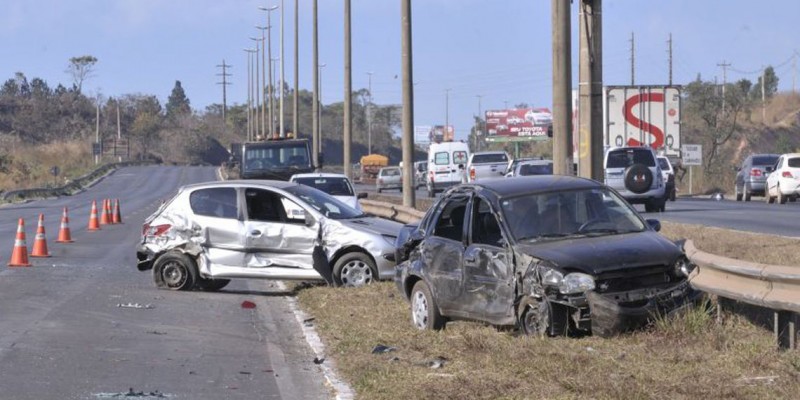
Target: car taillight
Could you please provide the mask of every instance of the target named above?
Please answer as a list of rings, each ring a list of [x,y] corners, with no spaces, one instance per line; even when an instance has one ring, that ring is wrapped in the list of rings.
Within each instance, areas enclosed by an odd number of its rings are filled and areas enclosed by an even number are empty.
[[[787,178],[793,178],[793,176],[790,171],[783,171],[782,173],[782,177]]]
[[[471,182],[472,181],[474,181],[476,177],[476,172],[474,167],[471,167],[470,170],[469,174]]]
[[[750,172],[750,176],[754,176],[757,177],[762,176],[762,172],[761,170],[756,168],[752,168]]]
[[[144,224],[143,229],[142,236],[159,236],[165,233],[171,228],[171,224],[166,224],[151,226],[148,224]]]

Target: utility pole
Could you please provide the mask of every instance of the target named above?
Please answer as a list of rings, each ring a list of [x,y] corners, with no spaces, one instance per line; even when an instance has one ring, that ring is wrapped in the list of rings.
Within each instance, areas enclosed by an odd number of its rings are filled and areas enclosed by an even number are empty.
[[[293,105],[293,126],[292,130],[295,138],[299,137],[299,61],[299,38],[298,34],[299,28],[299,0],[295,0],[294,17],[294,82]]]
[[[372,154],[371,141],[372,128],[371,121],[371,109],[372,99],[371,80],[373,72],[367,72],[368,77],[369,75],[368,88],[369,96],[368,100],[367,109],[367,117],[368,139],[368,154]]]
[[[445,124],[444,131],[445,135],[447,134],[449,127],[449,93],[452,89],[448,88],[446,89],[445,90]]]
[[[247,54],[247,65],[248,69],[247,74],[247,130],[246,141],[252,141],[252,111],[251,107],[252,103],[252,76],[251,78],[252,70],[252,49],[243,49]]]
[[[95,140],[96,146],[101,149],[100,150],[102,153],[102,149],[100,145],[99,132],[100,107],[99,102],[100,102],[99,95],[96,101],[96,142]],[[96,153],[95,154],[95,165],[99,164],[99,160],[100,154]]]
[[[119,100],[115,101],[116,105],[117,123],[117,141],[114,146],[114,151],[116,154],[118,146],[121,140],[121,121],[120,117]],[[118,162],[122,162],[122,158],[121,154],[119,155],[118,156]]]
[[[268,68],[269,81],[268,90],[268,95],[269,101],[268,108],[269,130],[269,135],[270,139],[275,132],[274,125],[274,87],[273,70],[272,65],[273,63],[271,47],[271,12],[277,9],[278,5],[271,7],[259,7],[259,9],[267,12],[267,43],[268,59],[269,63]]]
[[[266,74],[267,67],[266,48],[266,40],[265,31],[269,29],[268,27],[264,27],[256,26],[257,29],[261,30],[261,84],[258,88],[259,92],[262,97],[261,108],[261,123],[263,134],[265,139],[272,134],[271,130],[267,124],[267,114],[266,110],[267,98],[267,92],[266,88],[267,83]]]
[[[280,36],[280,60],[279,105],[279,138],[285,138],[284,119],[284,84],[285,80],[284,75],[284,66],[285,62],[284,53],[284,25],[285,27],[284,18],[284,0],[281,0],[281,6],[280,4],[281,14],[280,21],[281,25]]]
[[[480,151],[480,142],[479,137],[484,135],[483,134],[482,113],[481,102],[483,95],[476,95],[478,102],[478,119],[477,124],[478,124],[476,132],[475,145],[475,151]]]
[[[312,46],[313,82],[314,87],[312,99],[312,156],[314,168],[319,168],[319,143],[321,138],[320,133],[320,120],[319,115],[320,103],[320,76],[318,41],[318,0],[312,0],[313,8],[312,15],[313,23]]]
[[[766,105],[765,84],[765,70],[762,65],[761,87],[762,103],[762,123],[766,125]]]
[[[227,116],[226,118],[227,110],[227,95],[226,93],[227,85],[230,85],[231,83],[227,81],[227,77],[232,75],[227,73],[227,68],[231,67],[231,65],[226,65],[224,58],[221,65],[217,65],[218,68],[222,68],[222,73],[215,74],[222,77],[222,82],[218,82],[216,83],[222,85],[223,95],[223,106],[222,110],[223,128],[223,133],[227,132],[226,131],[227,125]]]
[[[798,52],[797,54],[796,50],[793,54],[792,59],[792,67],[793,75],[792,92],[796,94],[797,70],[797,62],[796,64]]]
[[[323,109],[322,98],[322,69],[326,66],[326,62],[319,65],[319,100],[318,119],[319,139],[317,145],[318,146],[316,150],[319,153],[323,152],[322,151],[323,134],[322,127],[322,113]]]
[[[673,51],[672,46],[673,42],[672,39],[672,35],[670,32],[668,42],[668,65],[669,75],[668,80],[670,87],[673,83]]]
[[[603,182],[603,119],[602,96],[603,85],[602,78],[602,13],[601,0],[580,0],[579,5],[579,47],[579,132],[578,149],[580,176]],[[633,33],[632,35],[632,50],[633,48]]]
[[[553,147],[554,175],[572,175],[572,167],[573,163],[572,154],[571,99],[571,23],[570,18],[571,0],[551,0],[552,41],[553,77]]]
[[[722,96],[722,112],[724,118],[725,113],[726,103],[726,99],[725,95],[726,91],[727,75],[727,67],[731,66],[731,63],[726,63],[723,59],[723,63],[719,63],[716,65],[722,67],[723,71],[723,75]]]
[[[631,71],[631,86],[635,85],[635,51],[634,32],[631,32],[630,40],[630,49]]]
[[[255,100],[254,109],[254,138],[262,135],[263,127],[261,123],[261,118],[259,118],[259,111],[261,98],[260,91],[259,64],[260,64],[259,57],[260,50],[258,46],[259,38],[249,37],[255,42],[254,63],[255,64],[254,71],[254,102]]]
[[[352,67],[351,44],[351,0],[344,0],[344,81],[343,136],[343,163],[344,173],[348,178],[352,178],[352,159],[351,155],[352,133]]]
[[[411,0],[401,0],[401,54],[403,106],[402,113],[402,127],[403,131],[401,140],[403,164],[408,167],[402,169],[403,206],[415,207],[414,173],[413,164],[414,148],[413,125],[413,73],[412,50],[412,15]]]

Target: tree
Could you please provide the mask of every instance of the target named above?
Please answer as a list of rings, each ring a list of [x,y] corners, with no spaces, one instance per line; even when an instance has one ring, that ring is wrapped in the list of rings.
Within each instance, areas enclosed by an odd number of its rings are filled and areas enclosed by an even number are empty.
[[[762,99],[762,78],[764,82],[764,96],[768,99],[772,97],[777,92],[779,79],[776,74],[772,66],[768,66],[753,86],[750,92],[750,97],[754,99]]]
[[[167,118],[174,122],[180,116],[184,116],[190,114],[191,112],[190,102],[185,93],[179,80],[176,80],[174,86],[166,104],[166,114]]]
[[[94,71],[94,66],[98,60],[96,57],[89,55],[84,55],[82,56],[69,58],[70,63],[66,72],[72,76],[74,85],[78,93],[81,93],[83,82],[90,77]]]

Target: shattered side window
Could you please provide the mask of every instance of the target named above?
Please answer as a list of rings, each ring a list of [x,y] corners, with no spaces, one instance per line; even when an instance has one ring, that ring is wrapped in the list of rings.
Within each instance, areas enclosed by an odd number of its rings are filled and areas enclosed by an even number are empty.
[[[473,204],[472,235],[472,243],[483,244],[494,246],[498,246],[502,243],[503,239],[500,226],[496,216],[492,212],[487,201],[481,198],[476,197]]]
[[[191,193],[189,201],[193,212],[197,215],[233,219],[237,218],[237,211],[236,192],[235,188],[209,188],[207,189],[200,189]]]
[[[463,235],[464,218],[465,220],[467,197],[457,197],[448,201],[440,214],[438,219],[435,223],[435,227],[433,235],[457,241],[462,241]]]
[[[283,222],[279,209],[282,205],[277,202],[279,197],[277,194],[264,190],[248,188],[245,193],[246,204],[249,220],[263,221],[268,222]]]

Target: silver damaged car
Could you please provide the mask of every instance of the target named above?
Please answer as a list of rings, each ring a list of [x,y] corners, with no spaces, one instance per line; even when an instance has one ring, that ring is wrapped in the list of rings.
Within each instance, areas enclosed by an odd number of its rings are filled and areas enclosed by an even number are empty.
[[[394,276],[394,242],[402,224],[363,214],[324,192],[304,185],[279,181],[248,180],[204,183],[184,186],[145,221],[140,242],[137,248],[138,269],[142,271],[153,269],[155,284],[160,288],[176,290],[219,290],[233,278],[244,278],[323,281],[342,286],[361,286],[378,279],[388,279]]]

